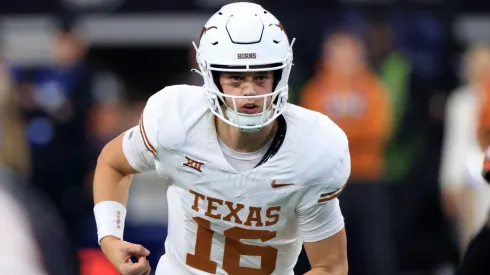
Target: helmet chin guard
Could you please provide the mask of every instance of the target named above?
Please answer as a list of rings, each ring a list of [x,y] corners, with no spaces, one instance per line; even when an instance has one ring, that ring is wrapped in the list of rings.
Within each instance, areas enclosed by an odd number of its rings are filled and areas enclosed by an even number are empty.
[[[210,18],[203,29],[198,47],[193,43],[196,50],[196,58],[200,71],[194,70],[203,77],[209,107],[213,114],[228,124],[246,132],[255,132],[272,122],[284,112],[287,106],[288,98],[288,82],[293,60],[292,46],[294,42],[294,38],[290,45],[283,27],[275,17],[259,5],[250,3],[233,3],[222,7],[219,11]],[[218,87],[212,73],[223,72],[262,72],[264,71],[274,71],[280,79],[274,79],[276,84],[271,92],[263,95],[249,96],[235,96],[224,94]],[[236,99],[264,99],[262,112],[255,114],[245,114],[238,111]],[[233,106],[228,106],[225,99],[229,99]]]

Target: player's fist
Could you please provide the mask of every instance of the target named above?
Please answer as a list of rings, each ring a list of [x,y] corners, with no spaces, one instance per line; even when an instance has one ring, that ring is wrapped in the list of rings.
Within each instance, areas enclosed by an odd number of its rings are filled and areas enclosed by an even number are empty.
[[[149,263],[145,258],[151,253],[147,249],[140,245],[127,242],[114,237],[109,236],[102,239],[100,243],[103,253],[110,262],[117,270],[117,271],[123,275],[149,275],[151,270]],[[137,262],[133,262],[131,259],[132,255],[137,258]]]

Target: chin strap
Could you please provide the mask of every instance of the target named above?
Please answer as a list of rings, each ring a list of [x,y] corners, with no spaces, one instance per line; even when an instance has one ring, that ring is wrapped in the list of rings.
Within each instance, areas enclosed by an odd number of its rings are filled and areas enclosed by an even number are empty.
[[[226,108],[225,111],[226,116],[231,122],[236,124],[240,126],[242,125],[245,126],[251,126],[263,124],[266,121],[271,117],[273,109],[268,109],[270,110],[265,111],[265,115],[262,113],[250,115],[246,114],[242,114],[229,109],[230,108]],[[263,126],[251,129],[244,129],[240,128],[241,131],[248,132],[255,132],[260,130],[264,125]]]

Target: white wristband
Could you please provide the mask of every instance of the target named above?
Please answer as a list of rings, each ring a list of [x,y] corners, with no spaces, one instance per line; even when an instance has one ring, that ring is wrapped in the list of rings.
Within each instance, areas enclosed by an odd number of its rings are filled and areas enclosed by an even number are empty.
[[[121,203],[113,201],[103,201],[94,205],[94,213],[96,221],[97,226],[98,240],[99,245],[102,238],[109,236],[113,236],[118,238],[122,240],[123,238],[125,219],[127,211],[125,207]]]

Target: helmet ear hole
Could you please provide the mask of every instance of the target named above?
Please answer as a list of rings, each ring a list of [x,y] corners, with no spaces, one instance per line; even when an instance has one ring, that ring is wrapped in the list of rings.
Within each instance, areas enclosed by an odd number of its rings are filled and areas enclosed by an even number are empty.
[[[274,70],[273,73],[273,77],[274,79],[273,84],[273,92],[276,89],[278,84],[281,79],[283,71],[283,69],[278,69],[280,70]]]
[[[217,71],[211,71],[212,76],[213,80],[213,81],[220,92],[223,93],[223,91],[222,87],[220,83],[220,78],[221,72]],[[223,99],[223,97],[218,97],[219,101],[221,106],[223,106],[225,103]]]
[[[220,92],[223,93],[223,90],[220,83],[220,78],[221,72],[217,71],[211,71],[212,76],[213,80],[213,81]]]
[[[274,80],[273,83],[273,91],[275,91],[278,85],[280,80],[281,80],[283,69],[278,69],[280,70],[274,70],[273,73]],[[277,105],[279,98],[280,97],[276,97],[273,102],[274,105]]]

